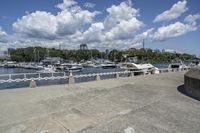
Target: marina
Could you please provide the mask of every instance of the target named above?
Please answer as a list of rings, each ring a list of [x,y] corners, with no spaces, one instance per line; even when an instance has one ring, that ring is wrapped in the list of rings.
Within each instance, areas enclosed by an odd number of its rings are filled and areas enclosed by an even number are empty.
[[[92,81],[97,80],[97,76],[101,76],[100,77],[101,80],[112,78],[116,78],[116,74],[119,77],[124,77],[140,75],[152,74],[167,73],[165,72],[180,71],[187,70],[192,67],[178,68],[167,68],[167,65],[170,66],[170,64],[165,64],[166,68],[157,68],[150,64],[143,64],[137,65],[133,63],[122,63],[118,65],[115,65],[119,67],[110,67],[110,63],[105,69],[105,66],[101,67],[80,67],[81,65],[73,64],[73,66],[70,64],[61,64],[61,66],[66,66],[71,69],[66,70],[62,68],[63,71],[59,71],[53,70],[52,65],[50,68],[46,67],[41,70],[38,71],[38,69],[22,68],[18,67],[14,68],[2,67],[0,69],[1,74],[0,75],[0,85],[1,83],[0,89],[8,89],[26,87],[30,86],[31,82],[34,81],[37,86],[53,85],[60,84],[69,84],[70,82],[70,74],[75,79],[72,79],[74,83],[78,83]],[[82,69],[72,68],[76,65]],[[163,66],[163,63],[159,65]]]
[[[200,41],[199,37],[200,33],[200,0],[111,0],[107,1],[95,0],[21,0],[17,1],[1,0],[0,5],[0,133],[200,133]]]

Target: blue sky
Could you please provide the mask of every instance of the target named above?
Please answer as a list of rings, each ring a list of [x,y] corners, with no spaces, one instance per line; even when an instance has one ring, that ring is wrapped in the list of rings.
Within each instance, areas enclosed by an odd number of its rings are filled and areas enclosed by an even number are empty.
[[[199,39],[200,32],[199,27],[200,9],[198,6],[200,2],[199,0],[167,0],[163,1],[159,0],[111,0],[107,1],[93,0],[31,0],[1,0],[0,9],[0,51],[4,50],[8,47],[23,47],[40,45],[46,47],[57,47],[60,43],[65,48],[78,48],[79,43],[87,43],[89,47],[102,49],[103,50],[107,48],[110,49],[115,48],[120,49],[124,49],[132,47],[141,47],[141,40],[145,39],[147,47],[155,49],[172,49],[193,54],[200,55],[200,37]]]

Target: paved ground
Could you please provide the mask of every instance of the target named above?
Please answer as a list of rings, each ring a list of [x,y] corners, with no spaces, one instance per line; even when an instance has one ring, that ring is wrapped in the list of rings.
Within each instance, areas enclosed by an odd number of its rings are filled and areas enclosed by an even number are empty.
[[[166,74],[141,76],[128,78],[124,78],[85,83],[73,85],[66,85],[42,87],[31,89],[30,88],[7,90],[0,90],[0,132],[3,133],[199,133],[200,129],[200,102],[184,95],[177,90],[178,87],[183,84],[183,76],[184,72],[175,72]]]

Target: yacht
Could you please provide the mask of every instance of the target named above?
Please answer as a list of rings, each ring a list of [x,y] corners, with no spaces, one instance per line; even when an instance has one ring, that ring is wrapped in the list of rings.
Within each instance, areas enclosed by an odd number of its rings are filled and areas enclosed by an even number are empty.
[[[83,63],[82,62],[82,66],[87,68],[96,67],[95,63],[94,63],[91,61],[87,61]]]
[[[130,62],[124,62],[126,63],[121,63],[120,66],[121,69],[123,69],[131,71],[142,71],[146,74],[154,72],[156,70],[156,66],[155,68],[152,64],[149,63],[145,64],[137,64]]]
[[[31,69],[40,70],[44,68],[43,65],[38,64],[34,63],[30,63],[26,64],[22,64],[21,66],[26,69]]]
[[[100,64],[101,69],[102,68],[105,69],[109,69],[116,68],[118,66],[113,62],[111,62],[106,60],[104,61]]]
[[[5,61],[4,67],[9,68],[14,68],[19,67],[18,64],[12,61],[7,61],[6,63]]]
[[[61,70],[67,71],[78,72],[82,70],[83,68],[81,64],[71,63],[64,63],[59,66],[63,69]]]
[[[42,70],[36,71],[38,73],[52,73],[56,72],[56,68],[54,66],[50,65],[46,66],[44,66]]]
[[[177,61],[179,62],[172,62],[170,65],[169,63],[168,69],[187,69],[188,67],[181,61]]]

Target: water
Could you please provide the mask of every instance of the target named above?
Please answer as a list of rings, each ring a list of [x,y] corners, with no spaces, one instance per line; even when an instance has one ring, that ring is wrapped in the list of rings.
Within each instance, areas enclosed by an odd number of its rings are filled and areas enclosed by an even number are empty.
[[[154,63],[151,65],[153,65],[158,68],[161,69],[168,68],[168,67],[170,63]]]
[[[172,63],[153,63],[151,64],[160,69],[168,68],[168,66]],[[188,62],[182,62],[186,65],[190,65],[191,63],[191,61],[186,61]]]
[[[33,73],[37,71],[35,70],[30,69],[16,68],[6,68],[0,67],[0,74],[11,74],[24,73]]]
[[[123,70],[119,68],[111,69],[93,68],[84,68],[82,71],[78,72],[73,72],[73,75],[79,75],[93,73],[111,72],[116,72],[123,71]],[[28,69],[18,68],[6,68],[0,67],[0,75],[3,74],[12,74],[29,73],[36,73],[37,70]],[[28,87],[30,81],[22,81],[24,82],[19,82],[5,83],[1,83],[0,88],[1,89],[8,89],[17,88]],[[67,84],[68,82],[68,80],[66,79],[61,79],[57,80],[46,80],[36,81],[38,86],[50,85],[63,84]],[[95,79],[94,75],[93,77],[87,77],[77,78],[75,79],[76,83],[84,82],[89,81],[94,81]],[[101,78],[103,79],[114,78],[114,75],[110,75],[106,76],[102,76]],[[63,74],[58,74],[60,75],[55,74],[53,75],[59,76],[63,76]],[[44,74],[42,75],[49,76],[47,75],[51,76],[51,74]],[[17,76],[19,77],[17,78],[23,78],[23,74],[22,77]],[[16,78],[18,77],[14,77],[12,78]],[[66,74],[69,75],[69,73]]]
[[[123,71],[123,70],[119,68],[111,69],[93,68],[84,68],[82,71],[78,72],[74,72],[73,75],[77,75],[93,73],[111,72],[114,72]],[[3,74],[9,74],[26,73],[34,73],[37,71],[35,70],[30,69],[16,68],[6,68],[0,67],[0,75]],[[0,89],[6,89],[17,88],[28,87],[30,81],[25,82],[9,83],[5,83],[1,84],[0,82]],[[65,79],[61,79],[59,80],[46,80],[36,81],[39,87],[40,86],[48,85],[63,84],[67,84],[68,82],[69,81]],[[95,79],[95,77],[85,77],[83,78],[78,78],[75,80],[76,82],[77,83],[89,81],[94,81]],[[153,65],[158,68],[161,69],[168,68],[168,67],[170,63],[154,63]],[[101,76],[102,79],[114,78],[114,75],[108,75],[106,76]],[[186,66],[187,65],[191,62],[185,62]],[[125,76],[123,75],[122,75],[120,76]],[[69,74],[68,72],[67,75]]]

